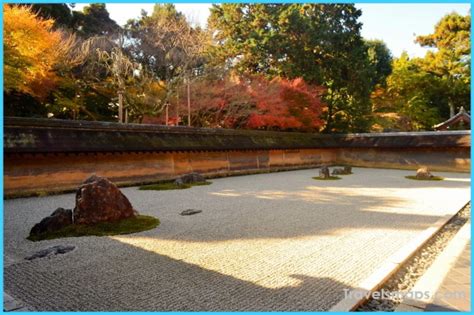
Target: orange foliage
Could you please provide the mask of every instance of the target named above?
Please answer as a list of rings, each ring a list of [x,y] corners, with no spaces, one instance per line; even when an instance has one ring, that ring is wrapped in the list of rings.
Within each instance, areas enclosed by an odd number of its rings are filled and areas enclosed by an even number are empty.
[[[191,87],[192,126],[219,128],[237,128],[275,130],[319,131],[324,123],[320,116],[325,107],[321,99],[323,88],[309,85],[301,78],[290,80],[279,78],[269,80],[262,76],[240,77],[231,76],[224,79],[194,82]],[[180,90],[181,99],[179,103],[180,113],[183,117],[187,112],[186,88]],[[174,117],[175,108],[170,110],[170,118]]]
[[[61,41],[61,33],[53,30],[53,25],[54,21],[50,19],[45,20],[38,17],[29,7],[5,4],[4,7],[4,28],[3,32],[4,40],[4,87],[5,91],[15,90],[21,92],[40,98],[45,97],[50,90],[55,86],[57,78],[53,70],[53,67],[60,55],[58,47]]]
[[[323,89],[320,87],[310,86],[300,78],[289,80],[278,78],[268,81],[261,77],[256,77],[253,81],[250,87],[250,92],[256,102],[256,111],[251,114],[247,123],[247,127],[253,129],[303,130],[317,130],[324,124],[320,117],[323,107],[320,96]]]

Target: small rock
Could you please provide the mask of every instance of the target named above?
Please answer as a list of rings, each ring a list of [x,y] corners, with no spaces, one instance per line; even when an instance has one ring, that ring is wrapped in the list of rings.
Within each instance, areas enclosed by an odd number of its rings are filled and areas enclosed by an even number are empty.
[[[322,166],[319,171],[319,177],[325,179],[326,179],[330,177],[329,168],[326,166]]]
[[[201,175],[195,172],[194,172],[192,173],[191,173],[183,175],[182,176],[175,180],[175,185],[180,186],[184,184],[189,184],[205,182],[205,178]]]
[[[174,184],[179,187],[185,186],[184,185],[184,183],[182,179],[180,178],[179,178],[175,180]]]
[[[71,209],[58,208],[49,216],[44,218],[38,223],[34,225],[30,232],[30,236],[33,235],[38,235],[42,234],[46,232],[53,232],[61,229],[73,223],[72,219],[73,215]]]
[[[203,210],[188,209],[183,211],[180,214],[184,216],[187,215],[191,215],[199,213],[203,212],[201,211]]]
[[[419,168],[416,173],[416,178],[419,179],[430,179],[434,176],[428,171],[430,170],[426,167],[421,167],[423,168]]]
[[[348,166],[344,166],[344,168],[337,168],[333,169],[332,175],[348,175],[352,173],[352,167]]]
[[[72,245],[56,245],[58,246],[53,246],[39,251],[30,256],[24,258],[27,260],[31,260],[29,261],[39,258],[41,258],[54,255],[63,254],[67,253],[75,249],[76,247]]]
[[[76,206],[73,213],[74,224],[94,224],[100,222],[111,222],[135,216],[137,213],[133,208],[126,196],[120,191],[118,187],[106,178],[93,175],[84,181],[76,193]]]

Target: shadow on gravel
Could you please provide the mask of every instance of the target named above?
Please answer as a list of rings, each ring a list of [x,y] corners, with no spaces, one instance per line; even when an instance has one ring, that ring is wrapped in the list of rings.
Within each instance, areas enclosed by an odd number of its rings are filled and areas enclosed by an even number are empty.
[[[5,290],[15,297],[34,307],[37,311],[320,311],[328,309],[344,297],[344,289],[351,288],[329,278],[318,278],[297,274],[290,276],[300,281],[297,285],[278,288],[268,288],[158,254],[105,237],[101,237],[90,243],[86,251],[77,250],[59,258],[39,259],[29,262],[15,264],[5,268],[4,275]],[[102,255],[95,254],[92,259],[88,259],[88,251],[102,251]]]

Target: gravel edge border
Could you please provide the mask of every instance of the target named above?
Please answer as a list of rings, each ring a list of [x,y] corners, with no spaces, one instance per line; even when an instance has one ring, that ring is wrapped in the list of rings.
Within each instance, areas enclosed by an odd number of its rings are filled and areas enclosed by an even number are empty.
[[[446,215],[437,220],[433,225],[421,232],[418,236],[388,258],[381,266],[356,288],[349,291],[343,299],[329,309],[329,312],[345,312],[354,311],[366,301],[370,294],[382,287],[389,279],[427,243],[448,223],[468,206],[470,206],[470,201],[455,213]]]

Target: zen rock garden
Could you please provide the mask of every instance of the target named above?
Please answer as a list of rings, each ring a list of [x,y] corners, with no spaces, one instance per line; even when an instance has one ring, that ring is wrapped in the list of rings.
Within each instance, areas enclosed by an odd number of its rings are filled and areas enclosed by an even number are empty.
[[[57,208],[51,215],[44,218],[31,229],[28,239],[33,240],[70,236],[90,235],[99,235],[103,233],[107,235],[130,233],[157,227],[159,220],[139,215],[127,198],[116,185],[106,178],[92,175],[81,184],[76,193],[74,209]],[[155,188],[149,190],[163,190],[188,188],[194,185],[211,184],[201,175],[195,172],[179,176],[173,183],[163,183],[155,185],[141,186]],[[337,175],[347,175],[352,174],[352,166],[336,167],[331,172],[328,166],[324,165],[319,170],[319,176],[312,178],[322,180],[329,180],[340,179]],[[417,171],[415,176],[406,176],[406,178],[420,180],[442,180],[442,178],[432,174],[427,167],[421,167]],[[118,226],[117,229],[111,228],[114,224],[125,221],[130,222],[143,219],[150,221],[143,227],[139,226],[130,230],[128,226],[122,232]],[[188,209],[181,212],[182,217],[201,213],[203,210]],[[76,228],[80,229],[94,226],[102,231],[98,231],[93,229],[87,232],[78,232]],[[106,223],[110,225],[107,229],[97,225]]]
[[[79,185],[75,194],[67,194],[5,200],[5,289],[8,294],[36,310],[51,311],[149,311],[210,310],[327,311],[342,299],[344,289],[355,288],[388,260],[388,253],[396,253],[442,217],[456,213],[469,200],[470,192],[469,174],[444,172],[432,176],[442,175],[450,180],[426,182],[405,179],[408,174],[416,175],[416,171],[346,167],[347,175],[336,181],[319,181],[311,179],[321,170],[327,175],[344,170],[344,166],[327,166],[321,169],[306,169],[213,179],[212,185],[162,191],[139,190],[137,186],[118,188],[111,178],[92,176]],[[178,182],[189,183],[190,178],[203,180],[198,175],[187,175]],[[30,240],[24,238],[31,231]],[[168,183],[177,187],[174,180]]]

